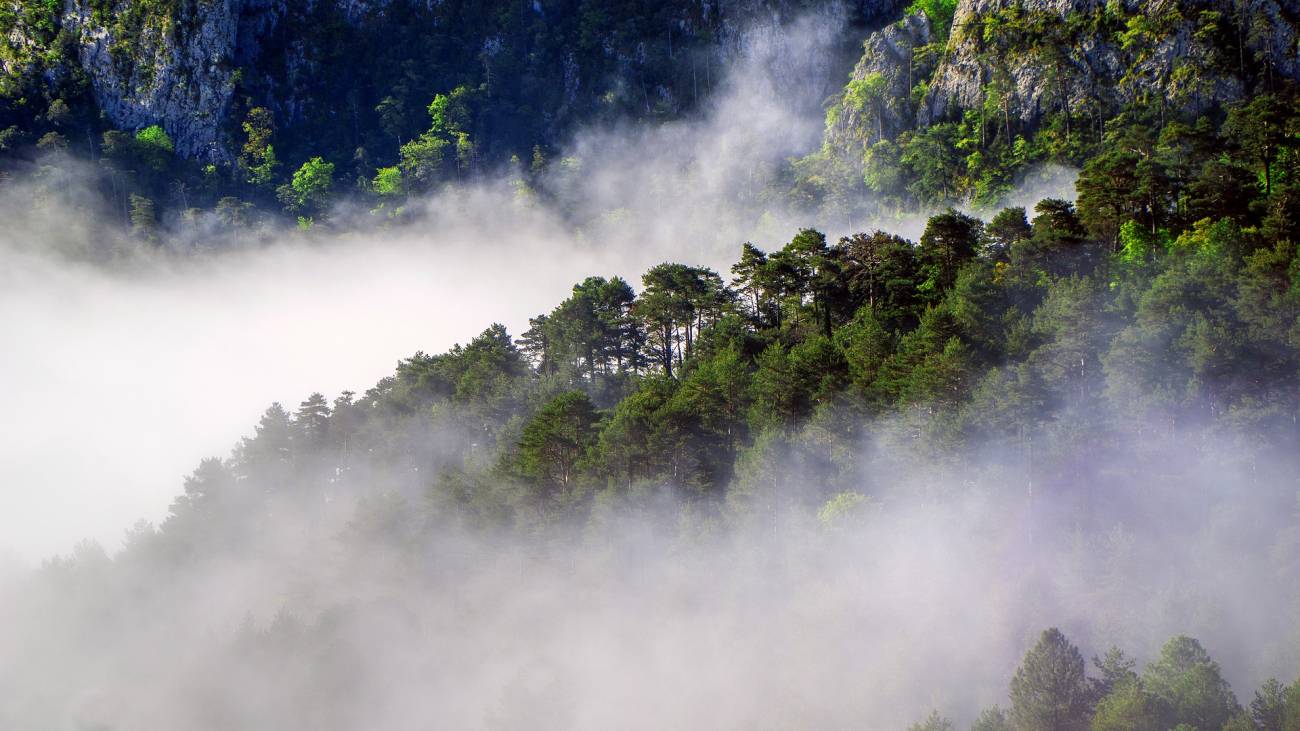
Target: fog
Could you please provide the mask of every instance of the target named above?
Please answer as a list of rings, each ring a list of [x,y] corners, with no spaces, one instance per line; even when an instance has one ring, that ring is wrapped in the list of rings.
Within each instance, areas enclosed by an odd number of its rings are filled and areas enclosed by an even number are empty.
[[[669,259],[727,271],[743,240],[777,248],[803,225],[845,235],[849,223],[790,208],[769,193],[782,162],[819,144],[822,101],[841,81],[816,63],[837,40],[832,17],[743,33],[714,98],[698,116],[665,126],[583,129],[547,173],[554,204],[523,192],[510,169],[415,203],[411,221],[383,224],[369,212],[341,208],[315,232],[265,228],[241,242],[191,233],[166,251],[133,246],[85,220],[86,203],[71,182],[31,209],[32,183],[12,182],[0,194],[8,225],[0,233],[0,379],[9,393],[0,433],[0,727],[40,729],[259,728],[901,728],[936,708],[966,725],[982,707],[1006,703],[1006,681],[1041,628],[1059,624],[1089,657],[1119,643],[1145,662],[1172,633],[1193,633],[1221,661],[1241,700],[1269,674],[1291,679],[1300,663],[1294,618],[1300,581],[1300,515],[1291,512],[1296,488],[1287,463],[1237,463],[1208,428],[1129,440],[1078,460],[1106,467],[1055,480],[1080,492],[1045,489],[1026,456],[991,442],[953,464],[916,443],[915,422],[872,423],[858,442],[849,483],[872,500],[834,521],[817,521],[811,499],[824,475],[793,458],[772,468],[754,521],[726,530],[669,487],[598,505],[592,524],[508,536],[364,490],[301,524],[283,516],[259,528],[255,552],[230,535],[186,572],[150,559],[151,529],[122,540],[137,518],[157,523],[201,457],[223,456],[271,401],[294,406],[311,392],[363,391],[417,350],[440,352],[500,321],[516,336],[587,275],[620,275],[636,285],[645,268]],[[1073,171],[1038,170],[1007,202],[1019,205],[1071,194]],[[916,237],[925,218],[861,222]],[[31,573],[12,569],[15,556],[30,567],[57,553],[72,557]],[[1259,500],[1237,505],[1231,497],[1249,489]]]
[[[827,66],[840,18],[833,13],[748,30],[734,38],[734,68],[719,79],[716,97],[698,117],[667,125],[579,131],[549,174],[562,203],[544,206],[512,188],[510,170],[413,204],[416,222],[380,228],[366,211],[338,210],[336,234],[306,235],[293,230],[261,229],[251,241],[210,240],[195,233],[167,243],[175,252],[126,247],[85,217],[93,208],[71,174],[0,187],[7,224],[0,233],[0,340],[7,345],[0,376],[12,393],[0,430],[0,471],[8,488],[0,492],[0,552],[15,552],[30,563],[91,537],[112,548],[136,518],[158,519],[186,474],[203,457],[223,454],[272,400],[294,405],[312,391],[364,390],[414,351],[440,352],[498,321],[518,335],[530,317],[549,310],[583,277],[620,275],[636,285],[643,270],[668,259],[725,270],[745,239],[779,246],[796,229],[816,222],[759,200],[765,184],[786,157],[815,148],[820,132],[820,101],[833,89]]]
[[[1268,675],[1290,677],[1300,659],[1294,621],[1300,573],[1300,514],[1277,509],[1295,484],[1261,464],[1245,470],[1228,449],[1188,449],[1208,435],[1200,429],[1091,451],[1095,465],[1066,480],[1034,481],[1031,466],[992,445],[950,467],[914,438],[921,414],[870,425],[851,481],[872,499],[826,522],[802,507],[824,475],[777,451],[755,513],[726,530],[700,528],[703,516],[674,490],[651,490],[600,503],[586,527],[561,525],[533,534],[475,528],[417,502],[372,495],[330,519],[286,512],[243,547],[230,535],[186,566],[167,564],[162,539],[141,533],[113,564],[89,546],[22,583],[0,611],[0,723],[21,728],[511,728],[902,728],[936,708],[965,726],[981,708],[1006,703],[1007,680],[1043,626],[1061,626],[1089,658],[1118,643],[1144,663],[1172,633],[1192,633],[1222,663],[1242,702]]]
[[[295,404],[312,391],[363,390],[391,371],[397,360],[421,349],[438,353],[499,321],[519,334],[530,316],[548,310],[588,273],[622,274],[630,278],[673,253],[652,245],[628,251],[580,243],[549,227],[545,217],[521,216],[498,227],[467,232],[442,219],[438,231],[410,230],[339,240],[288,239],[263,247],[185,258],[147,259],[110,267],[5,249],[0,288],[0,336],[8,346],[0,377],[11,388],[7,416],[0,424],[0,465],[9,489],[0,492],[0,535],[29,560],[62,551],[87,536],[115,545],[123,530],[139,517],[158,518],[178,488],[179,480],[201,457],[223,454],[269,402]]]
[[[799,228],[816,225],[833,237],[850,233],[848,221],[794,209],[771,193],[786,160],[814,149],[820,143],[822,103],[842,83],[836,63],[842,19],[833,9],[780,25],[774,22],[745,29],[729,41],[730,66],[718,68],[715,95],[698,115],[666,125],[581,129],[563,148],[542,183],[553,194],[546,205],[520,190],[510,169],[410,205],[415,222],[378,226],[376,215],[348,208],[336,211],[334,231],[313,235],[271,227],[249,232],[242,240],[184,229],[160,251],[129,245],[95,219],[117,220],[112,213],[96,207],[76,180],[94,174],[68,162],[0,188],[0,207],[8,223],[0,233],[0,340],[6,344],[0,381],[12,386],[7,418],[0,422],[0,468],[10,489],[0,491],[0,552],[17,554],[30,563],[91,537],[112,548],[135,518],[160,518],[180,480],[202,457],[223,454],[268,402],[294,404],[311,391],[363,390],[416,350],[438,353],[499,321],[518,335],[530,317],[548,310],[587,275],[619,275],[636,285],[643,270],[666,259],[728,270],[744,240],[778,248]],[[1035,172],[1015,194],[1016,204],[1072,195],[1072,171]],[[916,237],[926,216],[915,217],[858,223],[857,230],[878,226]]]

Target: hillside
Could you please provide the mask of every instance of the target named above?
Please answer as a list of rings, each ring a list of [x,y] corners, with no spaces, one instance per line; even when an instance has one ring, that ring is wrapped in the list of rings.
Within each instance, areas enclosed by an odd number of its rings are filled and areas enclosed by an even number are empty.
[[[482,179],[510,167],[542,194],[561,201],[575,132],[634,120],[655,126],[707,111],[737,60],[762,45],[787,113],[825,116],[824,146],[763,183],[767,198],[784,200],[820,219],[857,220],[964,202],[992,205],[1041,165],[1081,166],[1105,147],[1107,125],[1139,113],[1152,122],[1221,123],[1229,107],[1262,92],[1284,95],[1300,73],[1294,50],[1300,9],[1276,0],[1137,3],[928,1],[912,3],[679,2],[648,7],[599,4],[319,3],[208,2],[15,4],[1,13],[0,170],[20,178],[61,149],[98,164],[93,183],[121,216],[150,238],[156,222],[173,231],[207,212],[236,227],[259,211],[324,223],[336,202],[352,200],[390,213],[444,185]],[[791,38],[795,19],[819,14],[825,38],[811,46]]]
[[[0,169],[16,175],[63,149],[104,169],[98,185],[119,209],[174,226],[179,218],[215,209],[227,217],[249,204],[273,213],[322,217],[336,199],[357,195],[380,204],[497,172],[514,158],[537,173],[582,128],[636,121],[659,124],[689,116],[715,94],[729,65],[756,47],[782,47],[794,19],[824,13],[829,34],[813,58],[777,57],[775,75],[807,97],[813,109],[834,90],[848,67],[854,37],[895,9],[888,4],[847,7],[835,2],[605,3],[249,2],[234,0],[96,2],[8,3],[0,8]]]
[[[1032,213],[1008,208],[986,223],[952,211],[932,217],[918,243],[877,231],[832,242],[810,229],[771,253],[746,245],[730,275],[669,263],[648,270],[636,290],[619,278],[589,277],[520,335],[496,326],[442,355],[415,354],[363,394],[310,395],[292,410],[273,404],[232,454],[197,465],[161,525],[138,524],[112,559],[92,544],[48,563],[5,609],[9,627],[39,623],[46,632],[12,635],[0,657],[45,657],[58,675],[1,665],[23,702],[0,709],[0,719],[48,718],[88,683],[99,690],[71,705],[87,723],[130,728],[143,711],[189,728],[272,727],[305,717],[324,728],[398,727],[414,718],[487,728],[592,727],[629,720],[612,696],[646,707],[629,725],[647,728],[699,720],[739,728],[759,714],[789,723],[898,725],[940,708],[915,729],[943,731],[952,715],[983,728],[1038,728],[1044,714],[1064,713],[1081,727],[1164,728],[1194,722],[1224,729],[1273,729],[1295,715],[1295,687],[1264,679],[1294,666],[1300,579],[1296,428],[1300,402],[1300,257],[1272,221],[1226,215],[1158,229],[1127,219],[1111,242],[1105,216],[1046,199]],[[1043,634],[1012,677],[1016,654],[1033,644],[1025,628],[1062,624],[1100,656],[1111,643],[1151,659],[1145,666],[1115,649],[1087,673],[1083,651],[1055,630]],[[760,699],[721,706],[691,694],[699,681],[770,688]],[[878,672],[890,682],[843,697],[836,690]],[[971,637],[933,644],[934,627],[966,627]],[[759,660],[732,666],[738,647]],[[715,663],[699,652],[719,642]],[[939,678],[929,651],[944,655]],[[648,688],[671,689],[652,704]],[[1081,199],[1097,194],[1083,177]]]
[[[440,267],[439,226],[472,246],[511,235],[515,219],[565,232],[585,255],[677,237],[680,252],[784,214],[807,222],[777,243],[736,239],[729,268],[666,260],[631,281],[604,271],[574,271],[572,290],[516,333],[489,321],[444,353],[413,352],[380,381],[326,396],[305,371],[293,402],[270,404],[231,451],[194,464],[162,521],[136,523],[117,552],[86,542],[1,589],[0,728],[835,728],[1294,731],[1300,724],[1300,113],[1294,1],[936,0],[830,8],[823,3],[321,3],[303,7],[247,0],[2,5],[1,143],[7,193],[71,219],[88,250],[107,239],[118,258],[42,253],[68,267],[165,267],[179,258],[266,254],[290,245],[323,257],[391,235],[427,239]],[[1073,196],[1003,205],[1048,165],[1078,170]],[[824,121],[821,146],[791,153],[777,134],[811,114]],[[729,139],[726,128],[771,109],[771,119]],[[761,41],[777,37],[751,66],[728,63]],[[65,234],[50,226],[29,249],[57,248]],[[728,80],[755,65],[763,84]],[[113,418],[70,408],[67,419]],[[437,309],[391,317],[445,318]]]
[[[903,19],[869,35],[848,84],[827,110],[825,148],[802,163],[801,193],[822,205],[891,210],[964,201],[993,204],[1037,164],[1079,166],[1108,147],[1108,127],[1136,114],[1158,129],[1170,122],[1219,121],[1228,106],[1289,87],[1300,76],[1300,64],[1295,53],[1300,7],[1288,2],[1089,2],[937,0],[913,4]]]

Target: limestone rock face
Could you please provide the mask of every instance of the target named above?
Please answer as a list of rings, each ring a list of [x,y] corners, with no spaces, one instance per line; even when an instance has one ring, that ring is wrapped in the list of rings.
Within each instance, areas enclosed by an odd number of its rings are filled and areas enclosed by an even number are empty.
[[[62,23],[78,40],[78,62],[90,80],[100,109],[115,127],[131,130],[158,123],[167,131],[181,157],[228,164],[233,158],[230,142],[222,138],[235,87],[236,70],[242,67],[255,73],[263,38],[274,31],[289,10],[286,0],[177,0],[172,12],[146,15],[131,23],[118,23],[118,17],[130,11],[134,0],[116,0],[108,12],[94,13],[91,0],[65,0]],[[336,3],[341,15],[351,23],[361,24],[369,13],[382,12],[390,0],[317,0]],[[287,89],[277,105],[290,117],[301,102]],[[295,59],[291,53],[285,64],[293,68]]]
[[[96,16],[87,0],[67,0],[63,26],[72,30],[78,41],[78,61],[90,79],[100,109],[116,127],[131,130],[158,123],[171,135],[179,155],[222,163],[231,156],[218,136],[233,93],[236,66],[233,59],[244,0],[181,0],[175,18],[145,18],[139,23],[129,44],[113,28],[112,17],[127,10],[131,0],[118,0],[111,13]]]
[[[19,75],[25,72],[31,65],[31,57],[41,50],[41,45],[35,40],[36,32],[26,26],[20,19],[16,19],[13,27],[5,34],[0,36],[0,78]]]
[[[858,151],[881,139],[888,139],[911,127],[916,115],[916,108],[911,97],[911,90],[917,82],[927,77],[933,69],[933,62],[917,52],[932,41],[931,24],[923,13],[910,15],[869,35],[863,44],[863,55],[854,68],[848,85],[829,115],[827,125],[827,141],[838,149]]]
[[[364,33],[367,23],[387,12],[391,0],[165,0],[161,6],[142,11],[139,0],[64,0],[61,23],[76,41],[76,63],[87,74],[100,109],[114,127],[131,130],[158,123],[170,134],[181,157],[220,163],[232,162],[235,142],[227,138],[236,121],[229,118],[239,72],[257,80],[262,104],[270,109],[280,124],[293,125],[309,106],[331,105],[335,100],[305,98],[321,50],[295,40],[289,26],[328,5],[334,12],[328,13]],[[822,33],[844,33],[850,4],[832,0],[810,3],[789,0],[711,0],[684,14],[665,34],[713,39],[711,50],[682,55],[678,62],[689,65],[695,99],[676,99],[666,87],[643,90],[648,105],[654,98],[670,110],[698,101],[716,88],[724,69],[738,58],[761,57],[776,68],[781,90],[806,96],[814,107],[840,86],[843,70],[852,60],[798,52],[807,45],[788,35],[801,29],[790,21],[814,8],[841,23],[821,24]],[[541,114],[559,116],[578,103],[578,94],[609,75],[630,88],[643,76],[644,48],[614,51],[612,39],[606,50],[613,61],[599,80],[583,78],[583,71],[571,57],[563,69],[564,100],[559,109],[542,110]],[[898,13],[905,0],[855,0],[856,17],[875,19]],[[488,35],[483,41],[482,58],[491,58],[499,41]],[[531,11],[545,18],[548,0],[534,0]],[[275,50],[273,59],[266,56],[273,37]],[[426,0],[431,9],[442,0]],[[264,72],[274,67],[275,79]]]
[[[921,125],[955,117],[961,110],[979,107],[994,93],[1007,115],[1021,126],[1036,126],[1046,114],[1066,109],[1082,116],[1100,116],[1138,98],[1162,98],[1175,108],[1196,112],[1215,104],[1235,101],[1243,95],[1242,73],[1248,64],[1262,65],[1271,73],[1290,78],[1300,78],[1300,60],[1296,55],[1298,13],[1296,0],[1156,0],[1152,2],[1103,0],[960,0],[949,41],[915,121]],[[1240,54],[1225,54],[1225,37],[1240,46]]]

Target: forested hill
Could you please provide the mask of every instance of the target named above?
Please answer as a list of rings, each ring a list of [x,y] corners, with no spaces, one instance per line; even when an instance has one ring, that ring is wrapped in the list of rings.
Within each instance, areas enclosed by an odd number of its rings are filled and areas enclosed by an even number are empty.
[[[802,184],[796,190],[821,205],[895,208],[969,200],[993,204],[1026,168],[1047,162],[1077,166],[1114,145],[1107,128],[1137,115],[1158,131],[1172,122],[1215,122],[1231,105],[1285,89],[1300,76],[1297,29],[1300,5],[1289,1],[1171,0],[919,0],[905,10],[904,18],[866,37],[863,54],[842,93],[831,100],[826,117],[826,147],[800,164]]]
[[[124,212],[135,206],[137,229],[148,219],[173,223],[182,215],[218,209],[229,222],[248,210],[321,218],[338,199],[356,196],[392,208],[408,194],[421,196],[444,184],[471,180],[516,159],[536,173],[579,129],[631,121],[658,123],[680,119],[708,103],[737,59],[758,46],[793,44],[775,63],[787,67],[788,85],[811,91],[813,107],[842,84],[861,34],[897,13],[899,2],[839,2],[832,0],[727,0],[723,2],[427,2],[420,0],[329,0],[318,2],[239,0],[92,0],[63,3],[54,1],[0,4],[0,168],[18,174],[27,162],[64,149],[103,166],[105,194]],[[825,42],[810,50],[787,37],[792,22],[805,15],[824,18]]]
[[[412,2],[408,0],[329,0],[311,3],[282,0],[79,0],[75,2],[8,3],[0,13],[4,68],[3,127],[30,145],[49,131],[60,132],[71,145],[83,146],[108,127],[131,132],[157,124],[171,137],[179,157],[224,165],[235,163],[248,139],[245,123],[270,132],[281,160],[295,167],[313,154],[344,165],[361,149],[377,162],[396,159],[399,148],[430,128],[426,109],[435,96],[461,89],[466,117],[449,120],[476,145],[476,155],[493,161],[528,155],[534,146],[555,144],[574,123],[628,116],[665,119],[697,105],[718,84],[723,67],[761,32],[803,13],[836,8],[835,23],[854,35],[898,8],[888,3],[833,3],[826,0],[730,0],[720,3],[674,2]]]
[[[574,132],[634,120],[650,126],[690,116],[709,106],[738,59],[762,47],[784,111],[825,117],[824,145],[763,180],[760,201],[796,207],[821,220],[854,220],[964,202],[993,205],[1033,168],[1047,163],[1078,167],[1107,147],[1107,124],[1137,118],[1158,130],[1172,123],[1221,123],[1230,106],[1264,93],[1284,96],[1299,75],[1296,4],[1279,0],[1108,1],[865,0],[734,0],[718,3],[493,2],[336,1],[306,3],[235,0],[50,1],[0,4],[0,176],[19,179],[69,165],[62,152],[95,165],[72,167],[71,176],[98,189],[107,205],[95,213],[131,225],[138,237],[158,241],[207,213],[223,227],[238,228],[263,215],[322,224],[340,201],[358,201],[386,218],[442,186],[475,180],[506,167],[547,200],[565,200],[563,171],[582,164],[566,147]],[[818,42],[799,36],[797,20],[817,17]]]
[[[415,354],[363,395],[343,394],[331,405],[317,393],[292,413],[274,405],[230,461],[207,462],[189,485],[177,519],[229,488],[253,496],[277,496],[281,480],[314,484],[306,500],[342,490],[399,495],[517,527],[571,518],[584,522],[602,498],[622,499],[648,489],[680,490],[690,507],[731,520],[774,507],[766,496],[787,474],[816,473],[796,498],[809,511],[833,505],[843,489],[870,494],[876,484],[857,449],[867,437],[901,439],[939,463],[1005,459],[1033,472],[1039,490],[1092,499],[1077,490],[1079,449],[1137,449],[1143,460],[1168,457],[1158,446],[1188,431],[1209,435],[1230,462],[1293,471],[1300,400],[1300,231],[1296,217],[1297,137],[1275,134],[1267,178],[1257,151],[1265,129],[1296,129],[1295,105],[1262,95],[1232,111],[1221,128],[1173,123],[1156,130],[1140,115],[1108,129],[1114,145],[1088,163],[1078,181],[1078,202],[1044,199],[1030,211],[1007,207],[984,221],[950,209],[931,218],[917,242],[877,230],[832,241],[806,228],[781,248],[767,253],[746,242],[729,273],[672,262],[653,267],[636,283],[590,275],[574,285],[571,296],[515,334],[495,325],[443,355]],[[1296,497],[1294,478],[1270,484],[1276,498],[1285,506]],[[344,489],[359,459],[368,478]],[[371,479],[382,464],[395,482]]]
[[[1279,202],[1296,184],[1296,137],[1277,135],[1266,186],[1251,147],[1261,124],[1295,125],[1294,106],[1258,97],[1272,109],[1261,123],[1249,104],[1232,110],[1223,126],[1111,126],[1121,145],[1091,161],[1079,181],[1079,205],[1052,199],[980,220],[951,210],[932,217],[916,243],[878,230],[831,241],[810,228],[772,252],[745,243],[729,273],[665,262],[636,283],[592,275],[521,334],[496,325],[442,355],[415,354],[363,394],[311,395],[291,410],[273,404],[231,455],[198,464],[161,525],[137,524],[113,559],[91,544],[46,565],[10,610],[12,627],[37,620],[47,631],[13,636],[13,657],[41,657],[59,673],[12,671],[14,688],[41,680],[14,717],[46,717],[82,683],[106,683],[120,703],[88,717],[134,719],[144,707],[187,728],[275,727],[297,717],[319,718],[322,728],[399,727],[413,717],[488,728],[601,728],[628,716],[609,694],[645,705],[646,728],[706,717],[723,727],[743,727],[755,712],[800,725],[897,724],[938,706],[918,731],[953,729],[946,714],[974,720],[976,729],[1292,729],[1298,715],[1297,686],[1265,680],[1295,668],[1300,587],[1300,272],[1294,207]],[[1098,652],[1115,643],[1151,658],[1144,670],[1117,649],[1096,661],[1099,677],[1088,677],[1082,652],[1058,630],[1042,634],[1006,687],[1000,675],[1032,640],[1023,629],[1060,623]],[[734,689],[737,676],[774,691],[726,704],[689,692],[698,680]],[[760,657],[744,667],[708,664],[700,646]],[[1160,174],[1156,190],[1115,186],[1115,171]],[[1254,699],[1235,695],[1224,676],[1253,679]],[[968,627],[968,636],[933,640],[934,627]],[[860,690],[862,673],[885,673],[891,682]],[[1003,697],[1010,703],[975,716],[970,706]]]
[[[1145,461],[1164,454],[1153,447],[1190,429],[1228,450],[1223,457],[1261,469],[1294,470],[1300,359],[1300,96],[1269,59],[1256,55],[1232,89],[1243,98],[1211,104],[1141,93],[1097,100],[1119,106],[1095,140],[1088,139],[1074,201],[1044,199],[1030,210],[1006,208],[981,220],[952,209],[930,218],[917,242],[881,231],[863,231],[834,242],[810,228],[772,252],[744,243],[729,273],[673,262],[654,267],[637,282],[591,276],[576,283],[570,298],[532,319],[527,332],[509,334],[498,324],[444,355],[416,354],[364,395],[344,394],[331,406],[317,394],[293,414],[275,406],[265,414],[256,436],[226,461],[206,464],[204,473],[251,476],[256,454],[288,456],[309,443],[307,462],[325,461],[325,474],[347,474],[360,446],[381,465],[404,465],[386,488],[367,479],[364,491],[437,499],[497,525],[588,519],[601,497],[621,498],[649,487],[685,491],[690,505],[725,522],[749,514],[786,471],[810,470],[818,476],[797,498],[813,513],[844,490],[860,491],[865,459],[858,448],[866,438],[910,438],[936,462],[1023,460],[1039,489],[1090,500],[1075,490],[1080,449],[1138,449]],[[932,148],[922,140],[940,127],[979,120],[968,118],[900,131],[902,149]],[[1270,482],[1281,511],[1294,497],[1294,480]],[[1124,11],[1113,3],[1098,18]],[[1255,25],[1279,18],[1264,12]]]
[[[750,214],[785,205],[810,225],[775,245],[738,241],[728,270],[664,261],[632,282],[597,271],[575,272],[572,292],[517,333],[495,324],[443,354],[416,353],[361,393],[313,394],[307,372],[295,406],[271,405],[231,453],[196,464],[161,522],[136,524],[114,556],[89,543],[16,581],[1,610],[0,662],[0,726],[19,728],[899,728],[938,709],[916,728],[943,731],[953,716],[983,729],[1296,729],[1300,689],[1279,683],[1300,665],[1300,125],[1294,1],[920,0],[912,4],[859,4],[828,17],[847,51],[826,102],[823,144],[766,177],[743,175]],[[508,169],[513,203],[579,209],[563,182],[590,175],[562,146],[573,128],[633,118],[645,125],[705,112],[714,78],[755,17],[784,34],[823,3],[289,3],[188,0],[0,3],[0,186],[67,217],[97,208],[65,193],[84,180],[135,247],[162,246],[199,218],[241,237],[260,217],[315,226],[407,226],[413,205]],[[1018,207],[992,205],[1037,165],[1077,167],[1077,195]],[[871,227],[828,239],[817,222],[880,220],[920,209],[932,214],[915,240]],[[620,209],[584,212],[643,233]]]

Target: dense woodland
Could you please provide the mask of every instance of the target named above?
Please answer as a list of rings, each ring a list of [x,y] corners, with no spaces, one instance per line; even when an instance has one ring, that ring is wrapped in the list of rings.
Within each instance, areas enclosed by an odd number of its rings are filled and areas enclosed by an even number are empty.
[[[1141,526],[1140,501],[1155,520],[1198,475],[1207,453],[1247,480],[1218,493],[1216,505],[1248,504],[1283,522],[1295,511],[1300,370],[1300,260],[1297,256],[1295,104],[1263,94],[1214,120],[1156,122],[1144,109],[1131,109],[1108,126],[1109,151],[1090,159],[1079,178],[1077,202],[1044,199],[1031,210],[1007,208],[984,221],[951,209],[932,217],[916,243],[879,230],[832,241],[810,228],[773,252],[746,243],[729,273],[668,262],[647,270],[637,287],[619,278],[589,277],[575,284],[571,296],[514,335],[498,324],[443,354],[416,353],[366,392],[309,396],[292,410],[273,404],[229,458],[205,460],[190,476],[161,526],[137,525],[114,563],[127,577],[140,568],[186,573],[232,557],[246,561],[279,551],[284,536],[299,530],[340,540],[351,560],[365,562],[375,547],[418,563],[451,530],[512,536],[541,554],[602,541],[627,515],[670,516],[664,546],[797,524],[832,533],[900,500],[927,499],[899,466],[989,476],[1007,498],[1059,507],[1043,524],[1104,534],[1119,510]],[[1010,684],[1010,706],[981,715],[977,729],[1293,729],[1300,720],[1300,689],[1270,681],[1248,703],[1234,696],[1205,650],[1190,637],[1175,637],[1142,671],[1118,650],[1105,655],[1089,678],[1081,654],[1059,632],[1049,631],[1030,652]],[[1294,528],[1254,536],[1278,561],[1277,591],[1291,602],[1299,573]],[[46,568],[57,579],[109,560],[89,547]],[[945,729],[952,725],[938,713],[914,728]],[[948,483],[944,495],[960,494],[962,482]]]
[[[931,218],[917,243],[878,230],[832,241],[810,228],[770,253],[746,243],[730,273],[668,262],[646,271],[638,288],[619,278],[587,277],[553,310],[533,318],[526,333],[511,334],[498,324],[443,355],[415,354],[372,389],[328,402],[317,393],[292,412],[274,405],[230,462],[206,464],[202,475],[224,471],[237,482],[323,460],[332,476],[360,451],[419,470],[419,485],[492,519],[512,521],[585,514],[595,496],[661,484],[687,489],[700,503],[740,512],[757,487],[745,468],[811,424],[833,443],[801,445],[817,460],[856,440],[863,423],[924,411],[925,440],[937,455],[1048,440],[1057,428],[1104,442],[1111,434],[1210,425],[1251,435],[1250,451],[1287,456],[1294,445],[1300,359],[1300,265],[1297,260],[1295,105],[1269,94],[1231,110],[1218,128],[1207,120],[1158,126],[1138,108],[1118,118],[1109,129],[1110,151],[1090,160],[1079,178],[1077,203],[1047,198],[1030,211],[1008,207],[985,222],[952,209]],[[417,436],[447,429],[464,439],[447,454],[430,454]],[[812,501],[835,494],[832,478]]]
[[[1246,94],[1218,103],[1170,105],[1163,97],[1073,110],[1064,102],[1034,125],[1015,124],[996,94],[985,108],[886,136],[878,108],[865,154],[846,157],[830,147],[793,161],[768,194],[798,200],[807,210],[939,211],[915,242],[882,230],[864,231],[835,240],[805,228],[778,249],[742,242],[730,271],[665,261],[631,282],[597,273],[579,280],[565,300],[511,334],[500,324],[441,354],[415,353],[367,391],[273,405],[228,457],[203,460],[157,527],[142,521],[113,558],[91,545],[48,563],[40,580],[79,593],[87,586],[137,598],[170,590],[137,579],[214,573],[225,564],[283,554],[285,535],[305,535],[324,563],[418,566],[453,531],[508,537],[542,556],[590,547],[594,553],[627,516],[667,517],[662,549],[726,536],[784,535],[791,525],[829,537],[904,500],[936,500],[995,484],[1000,497],[1041,511],[1046,532],[1104,535],[1121,513],[1141,525],[1179,500],[1212,500],[1214,519],[1244,520],[1231,506],[1248,503],[1285,526],[1245,547],[1273,557],[1276,592],[1300,607],[1300,90],[1269,65],[1246,57],[1225,18],[1197,17],[1227,59],[1235,51]],[[359,202],[382,222],[401,216],[404,202],[510,164],[516,183],[545,200],[557,131],[532,127],[562,82],[526,71],[562,68],[561,38],[582,38],[577,64],[599,64],[603,37],[634,45],[643,29],[612,20],[641,16],[582,3],[570,27],[527,21],[530,11],[518,2],[479,19],[470,9],[445,2],[428,11],[509,27],[505,52],[456,67],[455,33],[386,41],[370,50],[388,60],[359,69],[353,55],[323,60],[337,88],[305,90],[307,96],[337,96],[355,116],[342,126],[310,106],[291,126],[259,100],[275,96],[250,78],[239,87],[235,157],[226,164],[180,158],[161,125],[109,130],[96,114],[86,81],[75,74],[8,77],[0,87],[0,172],[53,176],[70,159],[93,162],[96,180],[134,236],[161,244],[202,210],[237,229],[262,215],[328,224],[337,204]],[[1202,645],[1176,636],[1143,668],[1118,649],[1096,658],[1090,675],[1080,651],[1058,631],[1049,629],[1026,654],[1012,680],[1007,708],[983,712],[972,728],[991,729],[1300,729],[1300,685],[1268,681],[1249,700],[1235,695]],[[996,200],[1034,163],[1059,162],[1081,167],[1076,198],[1009,207],[980,218],[947,206]],[[283,648],[309,644],[313,632],[329,637],[328,621],[245,627],[233,642]],[[1161,28],[1112,10],[1062,26],[1120,35],[1134,48]],[[0,11],[0,22],[40,29],[51,50],[60,40],[45,3]],[[940,50],[951,28],[954,2],[920,2]],[[869,88],[852,84],[831,105],[830,129],[848,104],[862,111],[877,103]],[[694,105],[657,109],[646,92],[637,103],[600,89],[613,115],[628,106],[672,118]],[[653,86],[688,87],[681,66],[647,64]],[[984,32],[995,55],[1002,33],[1048,33],[1024,17]],[[109,623],[126,620],[87,589],[81,611]],[[1228,490],[1198,470],[1210,461],[1243,477]],[[662,40],[664,56],[700,52],[706,40]],[[404,34],[411,8],[395,3],[382,28]],[[941,711],[912,727],[917,731],[954,728]],[[311,26],[319,35],[344,32],[342,21]],[[962,479],[913,479],[918,471]]]

